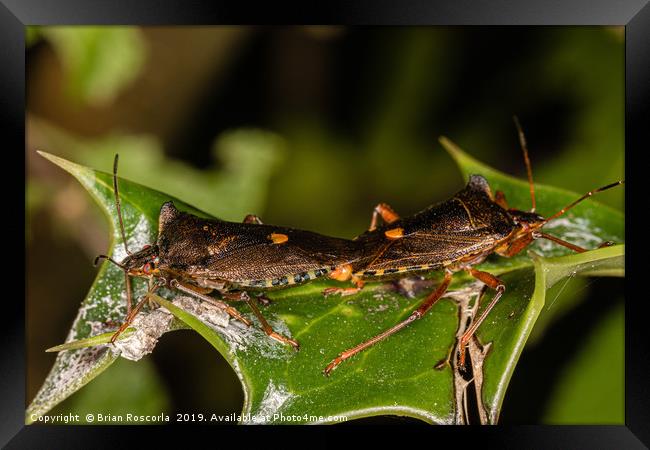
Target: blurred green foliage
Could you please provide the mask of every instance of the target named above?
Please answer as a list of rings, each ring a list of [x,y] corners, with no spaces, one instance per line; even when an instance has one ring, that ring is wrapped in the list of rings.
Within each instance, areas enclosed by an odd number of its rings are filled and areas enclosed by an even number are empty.
[[[625,423],[625,401],[624,370],[625,364],[624,347],[625,335],[624,304],[620,301],[611,314],[607,315],[589,335],[577,337],[582,341],[579,351],[572,362],[563,372],[554,388],[543,416],[543,422],[549,424],[614,424],[619,425]]]
[[[46,123],[40,123],[39,127],[46,134],[51,145],[62,150],[58,156],[79,155],[81,164],[111,171],[115,154],[120,154],[119,177],[136,180],[149,187],[162,191],[189,203],[200,210],[226,220],[239,221],[248,213],[262,214],[265,205],[270,177],[279,167],[285,152],[286,141],[274,133],[256,129],[240,129],[224,133],[215,140],[212,151],[215,163],[210,167],[200,170],[184,162],[172,160],[164,155],[160,141],[153,135],[134,135],[115,132],[98,139],[86,139],[72,135]]]
[[[27,27],[27,45],[32,45],[38,35],[47,40],[54,48],[66,71],[67,89],[71,99],[85,102],[97,106],[109,104],[119,92],[138,76],[141,68],[145,62],[146,54],[145,44],[137,28],[116,26],[104,27],[81,26],[67,27]]]

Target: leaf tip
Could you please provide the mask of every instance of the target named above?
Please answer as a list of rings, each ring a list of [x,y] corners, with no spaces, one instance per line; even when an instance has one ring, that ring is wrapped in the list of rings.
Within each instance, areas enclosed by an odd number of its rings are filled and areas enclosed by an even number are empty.
[[[462,172],[463,161],[471,159],[460,147],[451,140],[445,136],[440,136],[439,141],[440,143],[447,152],[456,162],[460,166]]]
[[[457,147],[450,139],[443,135],[438,138],[438,142],[449,152],[452,153],[459,149],[457,149]]]
[[[40,150],[36,150],[37,153],[51,162],[67,171],[72,172],[71,168],[72,169],[80,166],[65,159],[44,151]]]
[[[56,160],[60,159],[60,158],[54,155],[49,153],[42,150],[38,150],[37,148],[36,153],[38,154],[42,157],[56,163]]]
[[[87,187],[89,182],[88,178],[94,171],[87,167],[75,163],[60,157],[40,150],[36,150],[38,154],[69,173],[79,180],[83,185]]]
[[[58,352],[65,350],[66,350],[71,347],[70,346],[68,342],[67,344],[62,344],[51,347],[45,350],[45,352],[49,353]]]

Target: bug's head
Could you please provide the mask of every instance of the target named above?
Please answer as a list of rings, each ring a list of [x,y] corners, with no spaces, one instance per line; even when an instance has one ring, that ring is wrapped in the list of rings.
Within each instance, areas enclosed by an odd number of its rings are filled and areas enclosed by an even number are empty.
[[[532,211],[522,211],[512,209],[508,210],[510,217],[513,219],[514,223],[520,227],[522,231],[526,231],[531,232],[542,227],[547,223],[563,215],[569,210],[595,194],[624,184],[624,180],[620,180],[590,191],[583,195],[554,214],[546,218]]]
[[[148,276],[154,274],[157,269],[157,266],[159,261],[158,254],[158,247],[155,245],[146,245],[143,249],[139,251],[126,256],[120,264],[127,273],[132,276]]]
[[[515,225],[519,228],[519,234],[525,234],[530,232],[541,227],[546,221],[544,217],[534,212],[528,211],[523,211],[514,209],[510,209],[508,212]]]
[[[523,153],[529,184],[532,206],[531,211],[525,211],[509,209],[508,212],[513,221],[518,226],[517,236],[522,236],[536,231],[540,229],[547,223],[563,215],[569,210],[581,202],[589,198],[596,193],[604,191],[620,185],[624,184],[624,180],[620,180],[615,182],[590,191],[552,215],[545,218],[535,212],[536,206],[535,190],[533,181],[531,165],[528,153],[526,142],[523,131],[516,116],[513,117],[518,132],[520,143]]]
[[[126,275],[140,277],[154,275],[156,272],[159,261],[158,254],[158,247],[155,245],[145,245],[142,250],[137,252],[128,254],[120,263],[105,255],[98,255],[95,260],[95,266],[101,259],[105,259],[117,266],[127,274]]]

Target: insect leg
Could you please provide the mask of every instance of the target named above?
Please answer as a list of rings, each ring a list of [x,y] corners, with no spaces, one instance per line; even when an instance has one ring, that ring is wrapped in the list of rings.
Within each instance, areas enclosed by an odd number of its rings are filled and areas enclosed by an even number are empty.
[[[142,308],[150,299],[148,294],[153,293],[163,285],[160,283],[155,283],[150,285],[147,294],[138,303],[135,307],[130,310],[126,317],[124,322],[113,335],[110,340],[110,343],[113,344],[121,333],[124,332],[133,321],[139,312]]]
[[[489,304],[476,320],[474,320],[470,327],[465,332],[459,340],[459,351],[460,353],[459,362],[460,367],[464,366],[465,358],[465,350],[468,343],[471,338],[501,297],[505,290],[505,286],[501,280],[488,273],[471,268],[467,270],[469,274],[496,291],[494,296]]]
[[[578,253],[582,253],[587,251],[587,250],[583,248],[563,240],[551,235],[541,232],[539,232],[539,237],[550,240],[558,244],[568,248]]]
[[[241,299],[247,302],[247,303],[254,313],[260,322],[264,331],[270,338],[274,339],[279,342],[293,346],[297,351],[299,348],[299,343],[294,340],[284,336],[274,331],[272,327],[266,320],[261,313],[257,307],[254,302],[246,292],[241,292]]]
[[[415,311],[410,314],[408,318],[367,341],[360,344],[339,354],[324,370],[324,375],[329,375],[340,363],[369,347],[397,332],[416,320],[424,316],[431,308],[442,296],[446,291],[451,281],[453,273],[450,271],[446,271],[442,282],[435,291],[426,298]]]
[[[327,276],[330,278],[339,281],[347,281],[349,280],[354,283],[356,287],[352,288],[339,288],[335,287],[326,289],[322,292],[324,296],[328,296],[338,294],[342,296],[346,296],[355,294],[363,288],[364,282],[358,277],[353,274],[353,270],[351,264],[345,264],[336,268]]]
[[[446,357],[438,362],[433,368],[437,370],[441,370],[447,366],[451,366],[451,360],[456,346],[451,346]],[[480,291],[477,298],[476,302],[479,303],[485,294],[488,287],[487,285],[484,285]],[[457,331],[456,336],[464,334],[464,329],[467,324],[459,324],[459,328]],[[466,317],[462,314],[460,314],[461,319],[462,318]],[[479,308],[471,308],[476,310]]]
[[[128,272],[125,271],[125,285],[127,296],[126,302],[127,304],[127,315],[128,317],[131,313],[132,307],[132,296],[131,283],[130,278]]]
[[[324,296],[338,295],[345,296],[353,295],[361,291],[364,285],[363,281],[355,277],[351,281],[355,283],[356,287],[341,288],[334,287],[330,288],[326,288],[323,292]]]
[[[323,291],[323,295],[326,297],[338,294],[342,296],[353,295],[360,291],[363,287],[364,283],[360,278],[352,274],[352,266],[345,264],[338,267],[328,274],[328,278],[339,281],[350,281],[356,285],[352,288],[328,288]]]
[[[377,223],[380,216],[384,222],[388,224],[392,223],[400,218],[398,214],[386,203],[379,203],[374,209],[372,214],[371,223],[368,231],[374,231],[377,227]]]
[[[206,295],[211,293],[214,289],[211,287],[207,287],[199,286],[187,283],[185,283],[182,281],[176,280],[178,283],[186,288],[190,289],[197,293]]]
[[[256,296],[256,300],[261,304],[264,306],[267,306],[271,304],[272,302],[272,300],[262,293],[261,293]]]
[[[134,319],[137,314],[142,308],[149,299],[146,295],[142,300],[140,300],[136,306],[131,311],[126,317],[125,321],[113,335],[110,340],[110,343],[113,344],[117,338],[123,331],[127,329]]]
[[[247,326],[251,326],[251,322],[240,314],[236,309],[223,302],[198,292],[190,288],[179,283],[178,280],[173,279],[169,282],[169,286],[180,291],[209,303],[226,312],[232,317],[242,322]]]
[[[496,253],[502,256],[508,257],[512,257],[520,252],[530,244],[534,239],[533,233],[529,233],[515,240],[510,242],[503,247],[496,250]]]
[[[225,299],[235,301],[248,301],[244,297],[241,292],[221,292],[221,296]],[[272,303],[272,300],[265,296],[263,293],[258,293],[260,294],[255,295],[255,299],[262,305],[267,306]]]
[[[534,239],[539,238],[550,240],[558,244],[568,248],[578,253],[582,253],[588,250],[551,235],[538,231],[534,231],[515,240],[508,244],[505,248],[495,251],[500,255],[508,257],[514,256],[531,243]],[[609,240],[601,244],[598,248],[613,245]]]
[[[148,293],[152,293],[156,290],[160,287],[156,285],[160,282],[154,280],[153,278],[149,278],[148,281]],[[158,305],[155,301],[151,296],[147,295],[149,308],[152,310],[158,306]],[[160,286],[161,286],[165,283],[161,283]]]
[[[356,285],[356,287],[340,288],[334,287],[330,288],[326,288],[323,292],[324,296],[338,295],[345,296],[353,295],[361,291],[364,285],[364,282],[358,278],[355,277],[350,280]]]
[[[251,214],[249,214],[244,218],[243,223],[249,223],[260,224],[264,224],[258,216]]]

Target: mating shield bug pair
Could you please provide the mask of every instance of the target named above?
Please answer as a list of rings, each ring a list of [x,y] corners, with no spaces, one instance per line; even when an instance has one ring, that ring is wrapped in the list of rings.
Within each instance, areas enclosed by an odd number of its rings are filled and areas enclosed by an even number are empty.
[[[516,255],[537,239],[547,239],[577,252],[587,250],[541,231],[544,226],[595,193],[621,185],[621,180],[589,192],[547,218],[535,213],[536,203],[532,172],[524,135],[515,118],[527,170],[532,204],[530,212],[510,208],[502,191],[493,193],[487,181],[480,175],[471,176],[466,187],[451,198],[409,217],[401,218],[387,204],[380,204],[374,209],[369,230],[352,240],[329,237],[312,232],[263,224],[256,216],[247,216],[243,223],[200,218],[180,211],[170,202],[163,204],[160,212],[157,242],[134,253],[128,251],[121,214],[117,177],[117,155],[114,162],[113,181],[120,228],[127,255],[120,263],[105,255],[97,257],[109,260],[124,271],[127,294],[127,317],[113,337],[113,341],[131,322],[144,305],[146,297],[132,307],[130,276],[149,278],[149,293],[166,286],[215,305],[246,325],[252,324],[229,304],[208,295],[214,289],[225,299],[234,299],[246,301],[266,332],[272,338],[298,348],[298,342],[274,331],[247,292],[261,292],[271,289],[287,288],[326,276],[334,280],[354,282],[355,287],[325,289],[324,295],[353,295],[361,290],[366,280],[375,281],[415,275],[433,271],[444,271],[444,278],[435,290],[404,320],[374,337],[340,354],[323,371],[327,375],[345,360],[397,332],[426,314],[446,291],[455,272],[464,271],[497,292],[488,305],[459,339],[459,363],[464,366],[466,344],[507,289],[500,279],[490,273],[473,268],[493,253],[506,257]]]

